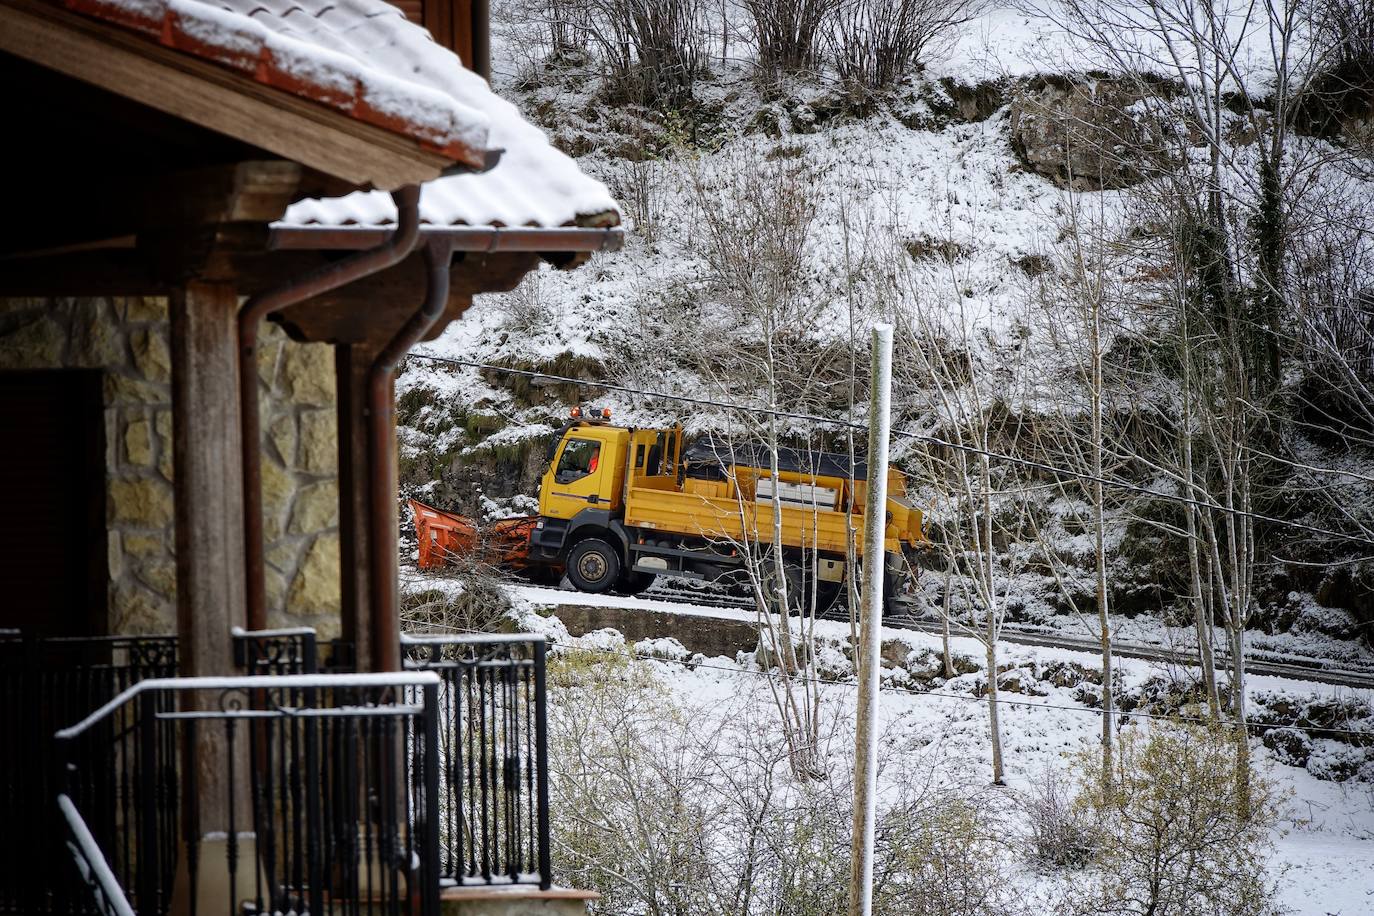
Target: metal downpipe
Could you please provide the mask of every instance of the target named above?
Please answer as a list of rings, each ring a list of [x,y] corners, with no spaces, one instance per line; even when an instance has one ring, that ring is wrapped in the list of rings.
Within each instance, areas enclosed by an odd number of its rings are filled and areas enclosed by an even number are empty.
[[[374,359],[369,376],[368,446],[370,471],[369,482],[368,542],[370,569],[371,652],[370,671],[399,670],[400,662],[397,586],[398,582],[396,462],[394,442],[395,414],[393,390],[394,370],[411,347],[421,340],[442,314],[448,302],[453,245],[447,240],[437,237],[423,246],[428,286],[423,304]]]
[[[239,372],[245,565],[246,627],[251,630],[267,627],[262,497],[261,428],[257,365],[258,330],[263,319],[289,306],[336,289],[397,264],[410,254],[419,240],[419,186],[410,185],[391,194],[398,211],[397,229],[379,245],[337,262],[317,268],[288,283],[249,299],[238,314]]]

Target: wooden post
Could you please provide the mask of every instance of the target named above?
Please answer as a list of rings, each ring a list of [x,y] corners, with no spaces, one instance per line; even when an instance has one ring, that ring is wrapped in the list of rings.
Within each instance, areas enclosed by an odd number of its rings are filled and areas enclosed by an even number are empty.
[[[231,628],[244,623],[243,540],[237,380],[237,295],[228,284],[192,281],[169,297],[172,353],[174,483],[179,669],[186,676],[234,675]],[[187,794],[183,811],[196,811],[195,824],[202,835],[223,833],[231,823],[247,824],[246,756],[240,750],[231,762],[223,730],[209,727],[190,732],[195,740],[184,745],[183,770],[194,774],[183,781]],[[182,694],[183,709],[217,705],[218,697]],[[231,821],[230,798],[236,800]]]
[[[234,674],[229,628],[243,623],[244,604],[241,477],[240,473],[236,335],[237,296],[230,285],[192,282],[170,297],[172,356],[175,522],[177,581],[177,611],[181,673],[190,676]]]
[[[367,434],[369,374],[376,350],[367,344],[339,344],[335,346],[339,460],[341,595],[341,629],[344,639],[352,644],[358,671],[372,670],[371,595],[368,486],[370,467]]]

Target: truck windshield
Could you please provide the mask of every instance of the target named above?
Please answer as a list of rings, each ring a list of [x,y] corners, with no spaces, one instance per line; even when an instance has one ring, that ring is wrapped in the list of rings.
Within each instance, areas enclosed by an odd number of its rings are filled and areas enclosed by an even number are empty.
[[[599,459],[600,444],[596,441],[576,438],[569,440],[562,451],[555,474],[556,483],[566,484],[586,476],[596,469]]]

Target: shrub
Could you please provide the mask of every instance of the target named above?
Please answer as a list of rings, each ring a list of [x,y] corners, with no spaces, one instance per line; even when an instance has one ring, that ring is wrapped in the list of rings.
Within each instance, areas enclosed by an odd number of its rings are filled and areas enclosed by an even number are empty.
[[[423,631],[431,630],[450,633],[497,632],[512,628],[506,614],[512,608],[506,578],[498,571],[481,564],[469,564],[431,572],[428,578],[445,580],[447,586],[402,592],[400,616],[405,628]]]
[[[1002,916],[1011,912],[1013,898],[1008,894],[1009,878],[1002,866],[1002,827],[991,799],[956,785],[930,789],[911,799],[888,808],[879,818],[880,843],[875,864],[875,911],[906,916]]]
[[[570,4],[563,4],[580,10],[589,37],[606,67],[615,97],[667,110],[681,109],[692,102],[694,82],[705,67],[703,12],[701,0],[578,0]]]
[[[1246,798],[1237,786],[1235,734],[1223,728],[1157,724],[1146,731],[1136,727],[1123,731],[1112,773],[1112,791],[1104,794],[1100,752],[1094,747],[1076,757],[1077,804],[1095,819],[1101,831],[1093,859],[1097,877],[1088,893],[1096,898],[1090,906],[1111,913],[1175,916],[1222,913],[1232,916],[1266,916],[1277,911],[1273,885],[1265,879],[1271,833],[1278,815],[1275,789],[1260,773],[1251,771]]]
[[[1024,851],[1032,862],[1045,869],[1071,869],[1084,867],[1092,860],[1095,842],[1095,826],[1083,805],[1076,804],[1072,790],[1055,771],[1047,769],[1042,778],[1022,799],[1022,806],[1027,819],[1028,832]]]
[[[768,74],[775,75],[815,70],[818,63],[821,38],[827,18],[833,14],[834,4],[828,0],[743,0],[743,4],[753,20],[760,67]]]
[[[591,652],[559,650],[550,665],[550,763],[555,856],[559,880],[600,892],[595,913],[717,913],[735,916],[830,916],[847,910],[852,820],[851,733],[826,731],[822,737],[824,778],[799,780],[792,773],[782,729],[764,692],[739,698],[732,709],[693,710],[674,696],[645,662]],[[1011,905],[993,796],[970,789],[910,750],[898,746],[887,752],[877,830],[874,911],[889,916],[990,916],[1009,913]]]
[[[853,92],[862,95],[890,88],[917,71],[923,55],[933,42],[949,31],[979,14],[982,0],[850,0],[838,6],[829,36],[838,75]]]

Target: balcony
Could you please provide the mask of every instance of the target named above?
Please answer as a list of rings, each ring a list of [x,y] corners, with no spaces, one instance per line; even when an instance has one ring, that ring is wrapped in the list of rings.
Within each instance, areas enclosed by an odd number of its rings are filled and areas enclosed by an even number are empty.
[[[552,887],[546,747],[545,644],[541,637],[402,637],[404,671],[362,674],[347,672],[347,646],[318,647],[312,630],[235,632],[236,677],[176,678],[176,640],[170,637],[64,640],[0,639],[5,702],[0,721],[8,748],[0,762],[5,823],[30,825],[30,831],[6,830],[0,912],[169,916],[327,913],[376,916],[515,912],[582,913],[589,895]]]

